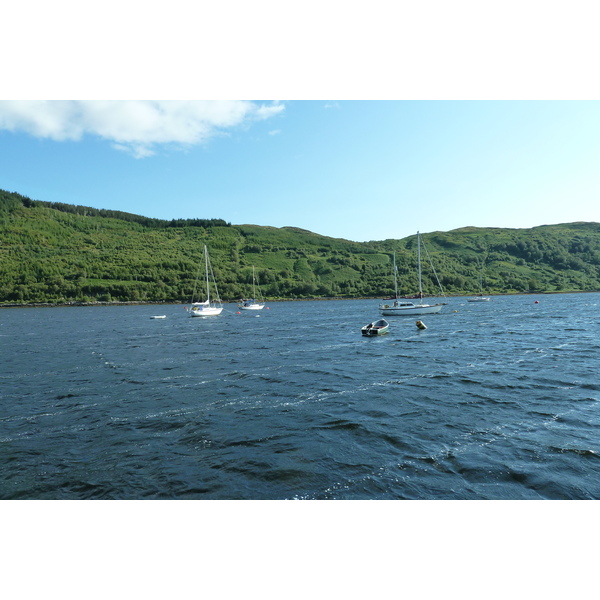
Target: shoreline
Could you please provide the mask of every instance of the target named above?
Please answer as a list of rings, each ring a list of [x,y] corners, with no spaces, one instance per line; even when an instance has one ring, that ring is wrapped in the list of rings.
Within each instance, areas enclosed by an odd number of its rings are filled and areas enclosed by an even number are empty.
[[[59,303],[45,302],[19,303],[0,303],[0,309],[5,308],[44,308],[61,307],[108,306],[165,305],[184,305],[189,303],[178,301],[100,301],[84,302],[72,301]],[[382,301],[387,299],[376,297],[354,297],[350,298],[340,297],[321,297],[317,298],[284,298],[264,300],[271,303],[282,302],[330,301],[347,300],[375,300]],[[600,290],[590,291],[572,290],[570,291],[541,291],[487,294],[490,298],[508,296],[554,295],[555,294],[579,294],[600,293]],[[473,293],[464,295],[448,295],[447,298],[454,298],[465,299],[473,297]],[[223,301],[223,304],[237,304],[238,300],[233,301]],[[441,296],[427,296],[427,298],[438,298]]]

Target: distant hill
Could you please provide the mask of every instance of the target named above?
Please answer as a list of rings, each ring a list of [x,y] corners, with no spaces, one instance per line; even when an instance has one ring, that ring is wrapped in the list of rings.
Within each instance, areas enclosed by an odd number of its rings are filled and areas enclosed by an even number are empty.
[[[415,265],[415,235],[403,239],[361,243],[327,237],[295,227],[278,228],[254,225],[232,225],[220,219],[159,220],[123,212],[33,200],[19,194],[0,190],[0,304],[111,301],[189,302],[196,281],[203,244],[207,244],[222,299],[234,301],[250,294],[253,265],[264,297],[271,299],[335,297],[385,297],[393,294],[392,259],[395,251],[401,294],[414,294],[417,288]],[[600,223],[572,223],[520,229],[466,227],[447,232],[429,233],[422,238],[447,295],[466,295],[479,292],[481,278],[485,294],[600,290]],[[423,269],[425,293],[439,296],[439,289],[432,270]]]

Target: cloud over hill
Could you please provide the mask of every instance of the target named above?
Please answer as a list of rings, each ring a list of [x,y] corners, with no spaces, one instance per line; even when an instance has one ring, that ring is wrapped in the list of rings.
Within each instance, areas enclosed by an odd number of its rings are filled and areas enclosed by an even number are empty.
[[[36,137],[62,141],[67,140],[76,141],[87,135],[98,136],[111,142],[115,148],[129,152],[138,159],[154,154],[157,146],[163,144],[175,144],[183,147],[205,143],[213,137],[256,121],[267,119],[283,112],[284,104],[276,102],[261,103],[246,101],[130,101],[44,101],[0,101],[0,129],[15,132],[24,132]]]

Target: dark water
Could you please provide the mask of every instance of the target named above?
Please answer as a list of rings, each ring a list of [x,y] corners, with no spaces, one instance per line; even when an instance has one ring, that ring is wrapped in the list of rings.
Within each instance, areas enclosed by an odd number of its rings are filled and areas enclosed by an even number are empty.
[[[418,331],[415,317],[390,317],[390,333],[380,338],[362,338],[359,328],[378,317],[377,300],[273,303],[267,311],[238,313],[233,304],[218,318],[189,318],[181,306],[146,306],[4,309],[0,313],[0,499],[600,499],[600,388],[597,357],[600,346],[600,294],[499,297],[480,305],[452,298],[441,314],[421,317],[429,329]],[[167,314],[166,320],[149,319],[154,314]]]

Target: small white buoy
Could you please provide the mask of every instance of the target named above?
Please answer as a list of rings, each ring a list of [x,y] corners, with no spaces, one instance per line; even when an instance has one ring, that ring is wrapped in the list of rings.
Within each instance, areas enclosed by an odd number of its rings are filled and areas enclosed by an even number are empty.
[[[421,321],[420,320],[416,322],[416,326],[421,330],[423,330],[427,329],[426,325]]]

